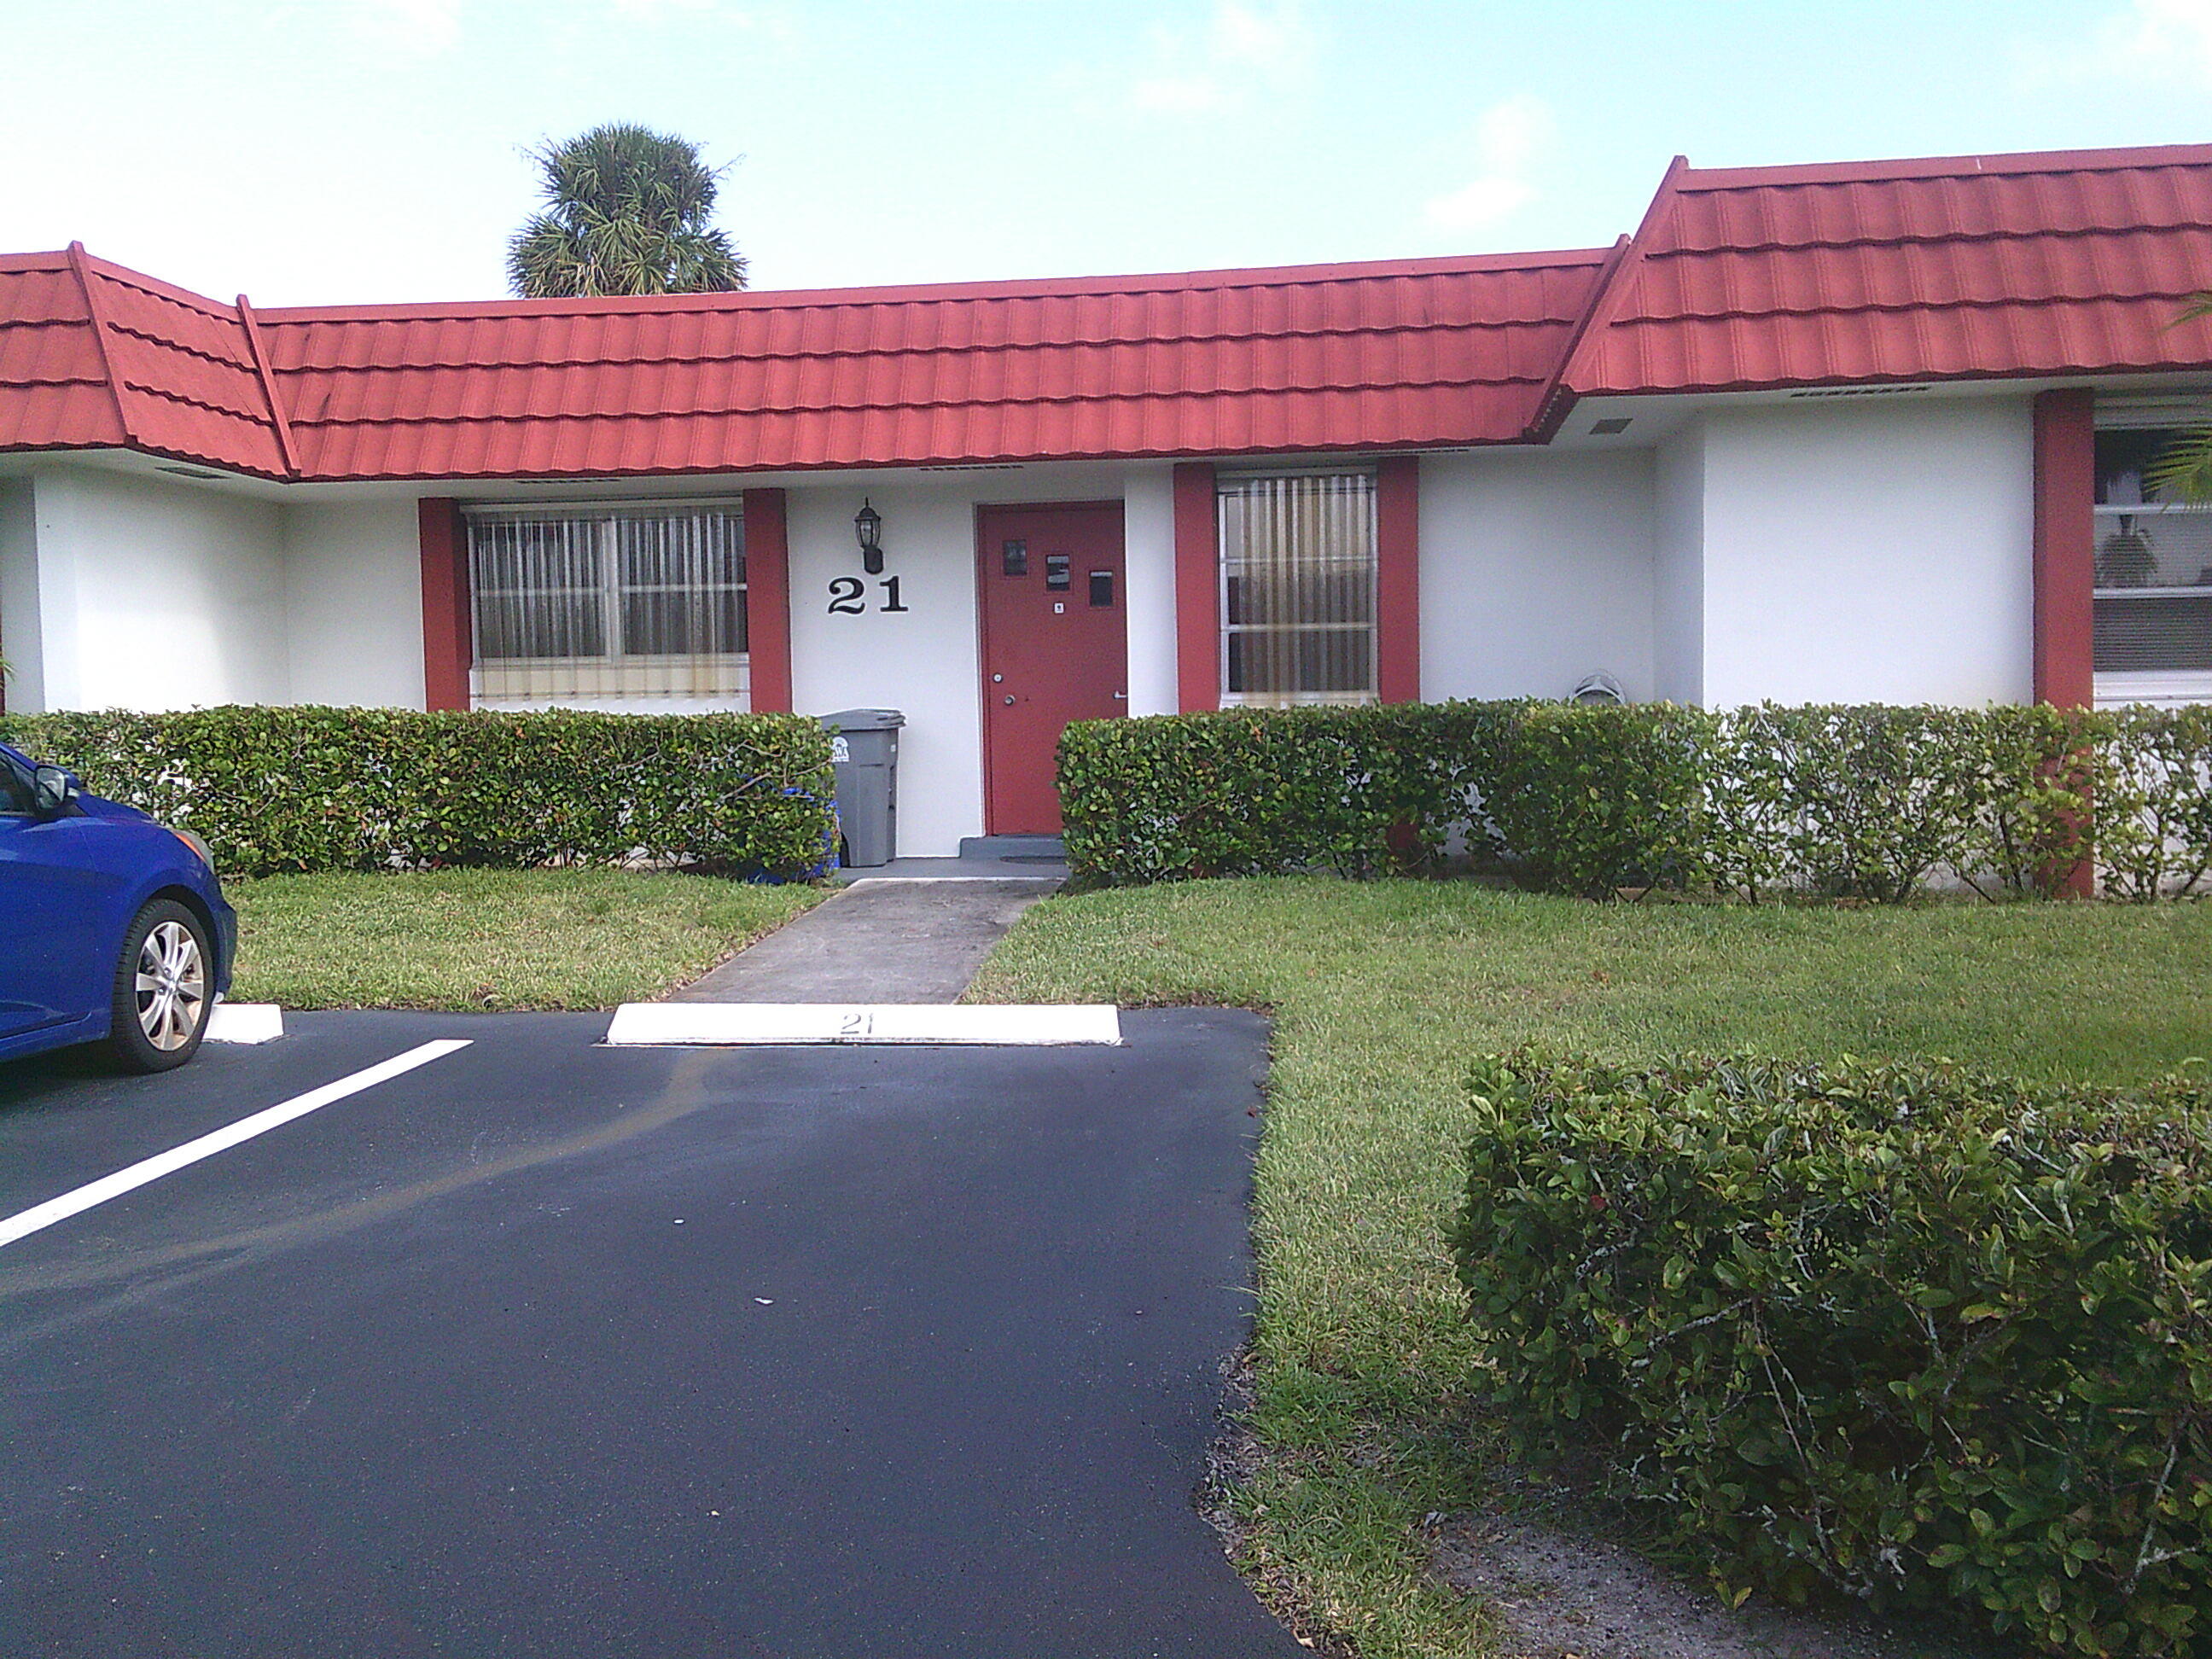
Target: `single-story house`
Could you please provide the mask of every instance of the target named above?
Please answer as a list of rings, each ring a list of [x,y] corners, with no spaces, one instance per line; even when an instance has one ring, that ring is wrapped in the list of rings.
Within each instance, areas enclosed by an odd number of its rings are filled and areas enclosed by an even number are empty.
[[[951,854],[964,836],[1053,830],[1052,746],[1067,719],[1235,705],[1571,694],[1600,678],[1628,699],[2051,702],[2212,698],[2212,514],[2152,497],[2142,473],[2178,429],[2212,418],[2212,325],[2177,319],[2212,277],[2212,145],[1716,171],[1673,165],[1638,230],[1609,248],[1203,273],[798,292],[258,310],[197,296],[83,252],[0,256],[0,644],[15,709],[313,702],[495,708],[903,710],[901,852]]]

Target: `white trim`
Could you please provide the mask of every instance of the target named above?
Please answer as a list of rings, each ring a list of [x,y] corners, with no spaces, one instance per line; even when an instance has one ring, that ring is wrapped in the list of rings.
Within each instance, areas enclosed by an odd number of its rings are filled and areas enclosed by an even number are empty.
[[[2212,423],[2212,390],[2201,393],[2117,394],[2098,393],[2094,405],[2094,426],[2100,429],[2153,429],[2195,428]]]
[[[2165,707],[2212,702],[2212,670],[2186,671],[2136,671],[2099,672],[2094,676],[2094,701],[2099,708],[2118,707],[2133,703],[2146,703]]]

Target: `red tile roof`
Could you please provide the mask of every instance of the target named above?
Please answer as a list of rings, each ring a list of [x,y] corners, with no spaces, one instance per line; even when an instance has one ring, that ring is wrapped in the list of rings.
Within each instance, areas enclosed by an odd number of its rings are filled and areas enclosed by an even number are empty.
[[[39,450],[60,447],[119,447],[127,441],[82,283],[68,254],[58,253],[0,257],[0,450]]]
[[[90,257],[75,247],[64,253],[0,258],[0,450],[125,447],[272,477],[291,476],[277,437],[274,412],[240,311]]]
[[[0,257],[0,450],[126,447],[274,477],[459,479],[933,465],[1032,459],[1403,449],[1543,440],[1577,397],[2008,376],[2068,376],[2212,368],[2212,324],[2172,325],[2188,295],[2212,285],[2212,146],[1723,171],[1671,168],[1639,231],[1616,250],[1081,280],[636,299],[266,311],[220,305],[82,253]]]
[[[1272,270],[880,289],[259,313],[259,321],[305,477],[501,477],[942,464],[1095,456],[1158,456],[1516,441],[1589,299],[1602,256],[1574,252]]]
[[[2212,146],[2193,146],[1737,170],[1693,170],[1678,157],[1561,378],[1570,394],[1671,392],[1891,381],[2102,374],[2201,368],[2212,363],[2212,325],[2172,324],[2191,294],[2212,286]]]

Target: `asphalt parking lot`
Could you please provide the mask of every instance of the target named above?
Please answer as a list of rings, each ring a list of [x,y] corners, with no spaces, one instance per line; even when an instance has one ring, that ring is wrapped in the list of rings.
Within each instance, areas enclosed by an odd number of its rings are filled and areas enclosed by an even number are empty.
[[[1265,1028],[1237,1012],[1132,1013],[1126,1048],[617,1050],[595,1047],[605,1016],[308,1015],[267,1048],[216,1049],[167,1079],[106,1078],[69,1055],[0,1067],[0,1218],[9,1215],[434,1038],[470,1045],[0,1248],[0,1655],[17,1656],[776,1656],[778,1659],[1293,1655],[1306,1651],[1264,1614],[1193,1510],[1225,1360],[1250,1316],[1245,1207]]]

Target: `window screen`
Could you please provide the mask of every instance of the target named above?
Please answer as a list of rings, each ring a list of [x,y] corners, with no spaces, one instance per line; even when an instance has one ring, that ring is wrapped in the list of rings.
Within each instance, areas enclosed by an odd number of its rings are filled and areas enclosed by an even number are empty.
[[[1239,704],[1364,703],[1376,696],[1374,626],[1376,563],[1375,479],[1370,473],[1259,477],[1223,482],[1219,497],[1224,702]]]
[[[636,509],[489,511],[471,514],[469,523],[477,696],[489,701],[623,698],[727,698],[744,692],[746,627],[742,518],[733,507]]]
[[[2098,672],[2212,672],[2212,507],[2168,498],[2147,484],[2144,471],[2189,433],[2175,427],[2100,430],[2096,436],[2095,573],[2094,665]]]

